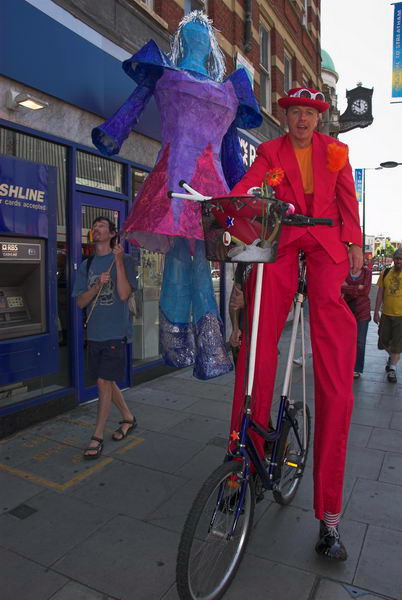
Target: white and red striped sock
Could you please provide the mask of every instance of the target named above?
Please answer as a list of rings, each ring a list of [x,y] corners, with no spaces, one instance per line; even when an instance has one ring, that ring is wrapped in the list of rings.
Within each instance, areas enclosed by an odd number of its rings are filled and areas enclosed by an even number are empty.
[[[341,513],[336,514],[325,512],[324,513],[324,520],[323,518],[325,525],[329,528],[334,528],[338,526],[340,521]]]

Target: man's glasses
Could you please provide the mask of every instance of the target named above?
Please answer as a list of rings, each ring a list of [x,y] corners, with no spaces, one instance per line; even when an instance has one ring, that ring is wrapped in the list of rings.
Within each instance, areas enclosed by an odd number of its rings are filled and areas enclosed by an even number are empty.
[[[289,97],[293,97],[306,98],[316,100],[324,101],[325,99],[323,93],[319,92],[314,93],[307,89],[302,89],[288,96]]]

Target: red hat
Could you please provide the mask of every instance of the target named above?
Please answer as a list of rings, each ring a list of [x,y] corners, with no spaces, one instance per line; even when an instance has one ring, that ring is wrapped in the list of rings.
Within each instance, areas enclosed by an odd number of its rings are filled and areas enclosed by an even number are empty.
[[[317,90],[310,88],[293,88],[288,91],[286,96],[278,100],[278,104],[283,108],[287,108],[291,106],[308,106],[316,109],[321,113],[325,112],[330,106],[325,100],[324,94]]]

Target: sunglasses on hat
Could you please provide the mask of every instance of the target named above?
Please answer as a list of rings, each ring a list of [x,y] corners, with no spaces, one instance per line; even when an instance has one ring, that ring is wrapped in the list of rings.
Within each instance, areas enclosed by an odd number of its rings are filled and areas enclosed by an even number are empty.
[[[289,95],[288,97],[293,97],[306,98],[310,99],[315,100],[325,101],[325,98],[322,92],[312,92],[305,88],[297,91]]]

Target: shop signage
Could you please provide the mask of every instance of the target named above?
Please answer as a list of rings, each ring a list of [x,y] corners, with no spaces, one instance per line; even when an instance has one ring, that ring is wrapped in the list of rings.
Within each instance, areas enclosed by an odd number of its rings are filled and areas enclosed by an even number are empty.
[[[41,248],[40,244],[30,243],[23,243],[12,240],[0,240],[0,260],[5,260],[10,259],[28,261],[26,260],[40,261],[41,257]]]
[[[47,237],[48,233],[48,223],[49,189],[53,191],[56,174],[54,168],[7,156],[0,156],[0,232],[10,232],[25,235]]]

